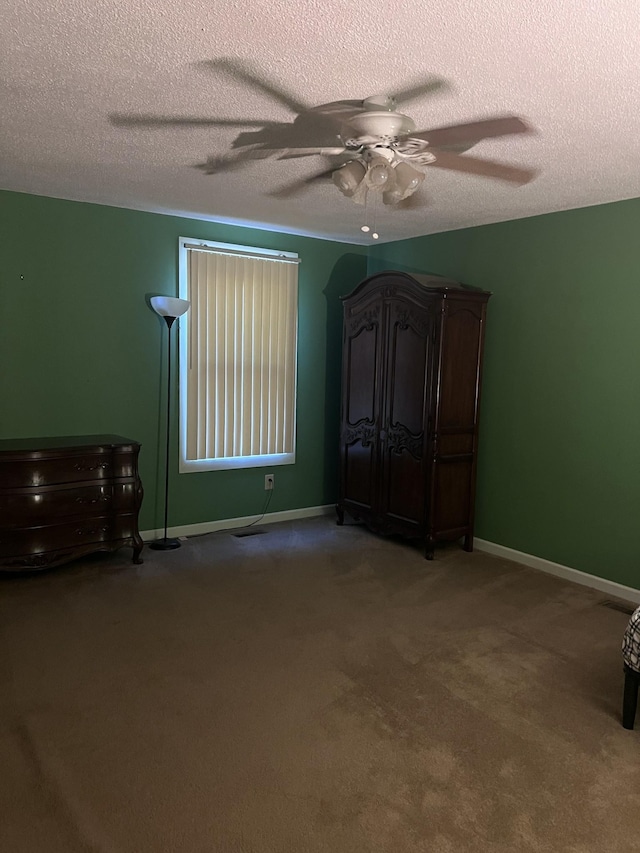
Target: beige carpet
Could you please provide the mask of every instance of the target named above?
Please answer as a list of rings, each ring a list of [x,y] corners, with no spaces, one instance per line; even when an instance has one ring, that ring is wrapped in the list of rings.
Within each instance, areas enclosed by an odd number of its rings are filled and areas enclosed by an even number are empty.
[[[628,616],[599,605],[604,595],[486,555],[447,547],[430,563],[410,544],[380,538],[357,526],[336,527],[331,518],[267,526],[265,534],[238,539],[225,532],[189,540],[179,552],[144,552],[144,566],[131,566],[128,552],[92,557],[46,575],[0,581],[0,850],[4,853],[166,853],[455,853],[459,851],[621,853],[640,850],[640,729],[629,733],[619,725],[622,682],[620,641]]]

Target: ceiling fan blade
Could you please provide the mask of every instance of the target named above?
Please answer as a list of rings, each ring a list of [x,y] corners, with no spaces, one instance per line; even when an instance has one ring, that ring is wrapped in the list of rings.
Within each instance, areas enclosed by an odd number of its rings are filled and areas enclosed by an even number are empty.
[[[295,113],[303,113],[308,109],[308,105],[300,101],[293,95],[270,81],[261,78],[239,62],[228,58],[207,60],[197,63],[201,67],[220,71],[241,82],[246,83],[280,103]]]
[[[248,145],[260,145],[265,148],[282,149],[307,149],[344,147],[339,134],[341,126],[334,118],[312,113],[305,113],[289,123],[273,123],[256,131],[246,131],[239,133],[232,144],[232,148],[241,148]]]
[[[248,159],[265,159],[269,157],[274,157],[279,160],[284,160],[300,158],[310,156],[317,156],[334,157],[346,153],[347,149],[343,148],[275,148],[261,145],[257,145],[251,150],[246,149],[238,154],[239,158],[246,157]]]
[[[338,166],[332,166],[332,167],[310,175],[308,177],[294,181],[268,193],[269,196],[283,199],[288,198],[308,188],[312,183],[329,178]]]
[[[171,126],[176,127],[258,127],[263,128],[272,122],[249,119],[203,118],[198,117],[158,116],[141,114],[135,115],[115,113],[109,116],[110,123],[116,126],[134,127],[133,126],[150,128]]]
[[[458,154],[452,151],[446,151],[434,149],[430,149],[437,159],[429,164],[429,168],[435,167],[474,174],[481,176],[498,179],[521,185],[528,183],[537,174],[536,170],[523,167],[518,167],[483,159]]]
[[[329,157],[340,156],[348,151],[343,147],[336,147],[332,148],[289,148],[283,149],[283,153],[277,159],[282,160],[300,158],[310,156],[322,156]]]
[[[534,130],[518,116],[505,116],[480,121],[449,126],[428,130],[412,132],[406,135],[412,138],[422,139],[437,147],[448,145],[458,145],[463,143],[474,142],[487,138],[522,133],[530,133]]]
[[[222,172],[234,171],[245,166],[249,162],[259,159],[265,159],[274,154],[275,152],[269,150],[265,151],[258,149],[254,151],[248,151],[233,155],[211,155],[202,163],[195,164],[192,166],[207,175],[213,175]]]
[[[436,77],[432,77],[407,86],[397,91],[389,94],[397,106],[411,101],[423,96],[434,94],[441,91],[445,91],[449,88],[449,84],[443,79]]]

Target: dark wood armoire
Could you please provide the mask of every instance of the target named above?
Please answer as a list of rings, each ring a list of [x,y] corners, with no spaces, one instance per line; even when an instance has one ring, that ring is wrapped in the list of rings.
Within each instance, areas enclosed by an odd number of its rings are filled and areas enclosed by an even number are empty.
[[[432,560],[436,541],[463,539],[466,551],[473,548],[474,499],[482,360],[486,308],[490,293],[439,277],[388,271],[366,278],[344,301],[344,312],[340,463],[340,493],[337,505],[338,523],[343,523],[345,511],[379,533],[395,533],[424,539],[426,557]]]

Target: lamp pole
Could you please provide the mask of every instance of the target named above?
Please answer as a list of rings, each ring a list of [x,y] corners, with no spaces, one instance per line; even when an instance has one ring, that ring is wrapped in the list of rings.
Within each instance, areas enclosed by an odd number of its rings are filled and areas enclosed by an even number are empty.
[[[186,300],[168,297],[155,297],[151,299],[152,308],[164,319],[167,327],[168,336],[167,387],[167,408],[166,431],[164,512],[164,536],[149,544],[149,548],[156,550],[172,550],[181,547],[179,539],[167,536],[168,522],[170,445],[171,409],[171,329],[176,319],[188,310],[190,303]]]

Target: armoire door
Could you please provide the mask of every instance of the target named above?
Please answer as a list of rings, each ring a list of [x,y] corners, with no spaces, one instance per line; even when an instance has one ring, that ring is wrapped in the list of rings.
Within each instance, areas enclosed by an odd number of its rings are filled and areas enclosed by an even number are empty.
[[[386,303],[385,380],[381,436],[381,466],[379,510],[387,525],[408,532],[420,532],[424,525],[428,490],[426,486],[426,436],[433,351],[433,336],[435,328],[434,301],[425,300],[421,306],[410,299],[393,298]]]
[[[351,511],[357,514],[359,510],[368,515],[375,511],[379,465],[379,438],[382,376],[382,303],[378,296],[374,301],[369,297],[360,305],[346,306],[345,316],[343,350],[341,464],[341,500],[348,503]]]
[[[438,438],[432,475],[432,492],[433,508],[430,534],[443,538],[452,538],[458,535],[470,535],[473,523],[479,405],[486,299],[452,298],[447,301],[442,318],[440,371],[436,429]],[[470,549],[472,545],[470,538],[465,547]]]

